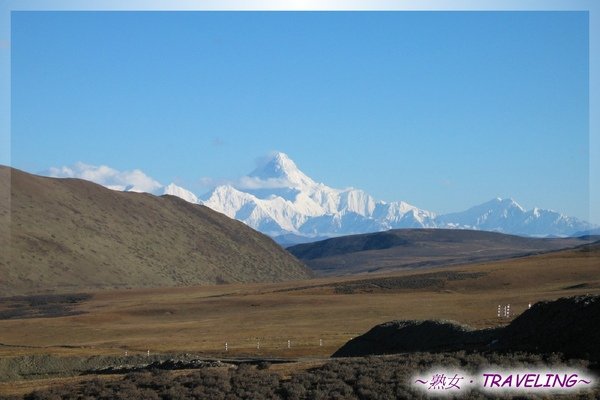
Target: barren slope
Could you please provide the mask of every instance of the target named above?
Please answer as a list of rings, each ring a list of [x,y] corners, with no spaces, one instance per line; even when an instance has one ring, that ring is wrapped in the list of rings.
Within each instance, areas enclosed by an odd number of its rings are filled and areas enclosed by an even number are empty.
[[[90,182],[76,179],[61,179],[41,177],[0,166],[0,192],[11,192],[10,201],[0,203],[0,217],[7,218],[9,205],[11,220],[8,231],[4,219],[1,238],[5,243],[0,260],[0,291],[3,295],[54,291],[65,292],[104,288],[152,287],[235,282],[272,282],[310,277],[310,270],[282,249],[269,238],[236,221],[202,206],[190,204],[176,197],[113,191]]]

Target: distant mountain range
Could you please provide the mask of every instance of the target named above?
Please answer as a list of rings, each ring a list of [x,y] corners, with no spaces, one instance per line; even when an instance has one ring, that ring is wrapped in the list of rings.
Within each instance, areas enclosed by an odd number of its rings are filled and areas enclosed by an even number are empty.
[[[481,230],[528,236],[568,236],[576,232],[586,231],[595,227],[589,223],[554,211],[537,208],[525,210],[515,200],[496,198],[462,212],[439,215],[433,212],[422,209],[402,201],[392,202],[378,201],[364,191],[352,188],[336,189],[314,181],[300,170],[285,153],[275,153],[270,160],[242,179],[243,185],[222,185],[215,188],[200,201],[205,205],[240,221],[283,242],[298,243],[316,238],[382,231],[401,228],[441,228]],[[187,200],[194,200],[187,193]],[[290,242],[290,235],[294,235]]]
[[[266,236],[237,221],[231,219],[204,206],[192,204],[170,195],[161,196],[112,190],[82,179],[47,178],[0,166],[0,221],[0,290],[1,296],[20,294],[90,290],[113,288],[176,286],[223,283],[270,282],[309,278],[313,275],[310,270]]]
[[[290,245],[318,240],[323,238],[382,231],[401,228],[436,228],[480,230],[527,236],[545,237],[550,236],[564,237],[598,229],[596,225],[551,210],[536,208],[527,211],[512,199],[496,198],[461,212],[440,215],[432,211],[425,210],[402,201],[386,202],[377,200],[363,190],[352,188],[336,189],[315,181],[301,171],[286,154],[279,152],[274,154],[252,172],[233,183],[218,186],[200,198],[193,193],[173,183],[165,186],[145,175],[139,170],[120,172],[105,166],[95,167],[80,163],[72,167],[52,168],[50,176],[96,178],[96,182],[112,189],[139,192],[147,191],[157,195],[168,194],[179,197],[189,202],[207,206],[272,237],[282,245]],[[99,176],[110,177],[103,180]]]

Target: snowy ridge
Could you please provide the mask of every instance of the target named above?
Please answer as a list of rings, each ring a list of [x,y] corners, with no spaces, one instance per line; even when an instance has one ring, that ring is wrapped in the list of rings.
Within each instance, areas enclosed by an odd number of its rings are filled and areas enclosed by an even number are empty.
[[[163,194],[171,195],[176,196],[191,203],[199,203],[199,199],[195,194],[190,191],[178,186],[172,183],[166,186],[165,186],[163,190]]]
[[[301,171],[292,159],[283,153],[274,153],[252,172],[241,178],[235,184],[219,185],[201,199],[192,192],[172,183],[165,187],[139,170],[121,171],[105,166],[97,166],[79,163],[69,167],[51,168],[46,174],[55,177],[80,178],[93,181],[111,189],[173,195],[192,203],[205,205],[232,218],[242,221],[251,227],[273,237],[287,237],[296,242],[314,240],[318,237],[328,237],[381,231],[400,228],[445,228],[482,230],[529,236],[567,236],[594,230],[597,226],[555,211],[537,208],[526,210],[512,199],[497,198],[460,212],[441,215],[417,207],[402,201],[392,202],[378,201],[362,190],[353,188],[337,189],[315,181]]]
[[[490,201],[474,207],[462,212],[446,214],[437,218],[436,222],[439,227],[483,230],[530,236],[546,236],[551,235],[566,236],[588,228],[580,228],[593,226],[576,218],[566,216],[555,211],[536,208],[527,211],[512,199],[505,199],[497,198]]]
[[[240,187],[218,186],[209,193],[203,204],[227,215],[242,221],[254,228],[272,236],[293,234],[311,237],[318,236],[335,236],[355,233],[372,232],[398,227],[429,226],[429,222],[434,218],[434,214],[403,202],[389,203],[378,201],[362,190],[352,188],[344,189],[335,189],[316,182],[299,170],[295,163],[285,153],[275,153],[270,160],[240,180]]]
[[[247,224],[255,229],[272,236],[293,234],[306,237],[333,236],[372,232],[400,228],[447,228],[484,230],[523,235],[540,236],[553,235],[564,236],[591,228],[591,224],[553,211],[536,208],[527,211],[512,199],[495,199],[461,212],[436,216],[434,212],[424,210],[404,202],[390,202],[378,201],[364,191],[352,188],[336,189],[314,181],[300,170],[294,162],[285,153],[275,153],[268,161],[241,179],[236,188],[230,185],[218,186],[208,193],[203,204]]]

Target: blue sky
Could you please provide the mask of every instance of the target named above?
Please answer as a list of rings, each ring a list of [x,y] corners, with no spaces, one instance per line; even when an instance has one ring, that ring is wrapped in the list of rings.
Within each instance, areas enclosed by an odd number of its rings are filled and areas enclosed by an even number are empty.
[[[256,159],[274,150],[286,152],[310,177],[334,187],[356,186],[383,200],[402,200],[436,212],[458,211],[497,196],[514,198],[527,208],[537,206],[588,219],[589,198],[588,71],[588,13],[580,12],[144,12],[13,12],[11,23],[12,120],[11,165],[34,173],[79,162],[125,170],[140,169],[163,184],[173,181],[199,194],[206,192],[205,178],[234,179],[252,170]]]

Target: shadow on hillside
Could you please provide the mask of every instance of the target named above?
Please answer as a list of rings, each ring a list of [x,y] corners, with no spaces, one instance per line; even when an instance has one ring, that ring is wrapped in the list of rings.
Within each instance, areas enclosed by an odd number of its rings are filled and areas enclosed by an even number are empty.
[[[60,317],[82,314],[82,311],[78,311],[73,309],[76,304],[89,300],[93,296],[85,293],[77,293],[75,294],[52,294],[4,297],[0,299],[0,320],[14,319]]]

